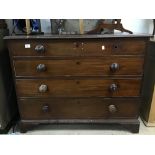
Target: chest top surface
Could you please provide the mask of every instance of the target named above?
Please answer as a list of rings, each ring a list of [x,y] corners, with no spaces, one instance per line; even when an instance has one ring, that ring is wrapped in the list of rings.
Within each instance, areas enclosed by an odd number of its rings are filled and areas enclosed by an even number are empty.
[[[94,38],[98,39],[96,38],[104,38],[102,39],[107,38],[149,38],[152,36],[149,34],[129,34],[131,35],[127,34],[114,34],[98,35],[55,35],[48,34],[44,35],[17,35],[7,36],[3,38],[8,40],[13,39],[78,39],[82,38],[81,39],[88,38],[92,39]]]

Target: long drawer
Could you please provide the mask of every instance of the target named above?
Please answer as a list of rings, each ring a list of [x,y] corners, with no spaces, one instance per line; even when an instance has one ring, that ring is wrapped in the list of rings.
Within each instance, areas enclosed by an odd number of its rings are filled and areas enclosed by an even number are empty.
[[[140,78],[122,79],[107,79],[95,78],[93,79],[37,79],[17,79],[16,81],[16,85],[17,93],[19,97],[87,97],[92,96],[101,97],[99,96],[106,97],[116,97],[131,96],[129,97],[136,96],[140,96],[141,80]]]
[[[133,58],[127,57],[122,58],[120,57],[113,57],[111,58],[91,58],[93,59],[86,58],[82,59],[78,58],[72,59],[64,59],[66,60],[60,59],[50,59],[44,60],[28,59],[16,60],[14,61],[15,73],[17,77],[25,76],[26,77],[41,77],[62,76],[109,76],[122,75],[126,76],[131,75],[142,75],[143,73],[143,66],[144,58],[142,57],[131,57]]]
[[[8,42],[9,48],[13,56],[54,56],[52,57],[61,56],[94,56],[115,55],[143,55],[146,49],[146,43],[144,39],[138,38],[131,38],[133,39],[125,38],[116,39],[110,38],[112,39],[71,39],[47,40],[43,39],[45,40],[40,39],[36,40],[31,39],[27,40],[13,40],[10,42]]]
[[[95,119],[110,118],[137,118],[139,109],[140,101],[139,99],[130,99],[132,98],[124,99],[110,99],[90,98],[92,99],[86,98],[75,99],[69,98],[65,99],[67,98],[59,99],[61,98],[57,99],[20,99],[19,102],[19,107],[21,118],[26,120],[31,119],[35,119],[39,120],[44,119]]]

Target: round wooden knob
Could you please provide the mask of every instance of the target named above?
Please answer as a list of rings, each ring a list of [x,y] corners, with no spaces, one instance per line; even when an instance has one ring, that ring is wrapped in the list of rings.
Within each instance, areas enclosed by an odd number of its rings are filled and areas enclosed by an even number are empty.
[[[110,91],[113,92],[117,91],[118,88],[116,84],[111,84],[110,87]]]
[[[37,67],[37,71],[40,72],[46,71],[46,67],[45,64],[38,64]]]
[[[108,109],[109,107],[109,112],[114,113],[118,110],[117,109],[115,105],[109,105]]]
[[[48,112],[49,111],[49,107],[50,106],[46,105],[42,107],[42,111],[44,112]]]
[[[47,85],[43,84],[39,86],[39,92],[44,93],[45,91],[46,93],[48,89]]]
[[[45,50],[44,46],[42,45],[36,45],[35,50],[37,53],[43,53]]]
[[[112,63],[110,67],[110,70],[113,72],[117,72],[115,71],[119,70],[119,64],[117,63]]]

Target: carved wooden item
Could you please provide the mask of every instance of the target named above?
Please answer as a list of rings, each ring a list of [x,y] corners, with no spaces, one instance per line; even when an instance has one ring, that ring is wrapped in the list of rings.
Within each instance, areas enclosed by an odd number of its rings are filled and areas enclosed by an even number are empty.
[[[105,20],[101,20],[101,22],[99,22],[99,23],[94,30],[92,30],[86,33],[89,34],[101,34],[101,32],[105,29],[114,30],[118,30],[122,32],[126,32],[130,34],[132,34],[132,32],[124,28],[121,22],[121,19],[116,19],[112,20],[112,23],[106,23]]]

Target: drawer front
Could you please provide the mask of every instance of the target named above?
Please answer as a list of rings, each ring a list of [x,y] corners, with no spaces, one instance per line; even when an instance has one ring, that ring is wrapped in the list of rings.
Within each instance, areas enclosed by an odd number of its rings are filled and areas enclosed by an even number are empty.
[[[23,76],[28,77],[41,77],[62,76],[106,76],[125,75],[123,76],[132,75],[142,75],[143,73],[143,57],[130,58],[130,57],[123,58],[117,57],[113,57],[111,58],[102,58],[94,59],[96,58],[90,59],[86,58],[82,59],[64,60],[36,60],[30,59],[32,60],[25,60],[27,59],[21,60],[15,60],[14,62],[15,72],[17,77]]]
[[[146,45],[146,43],[144,39],[136,38],[131,38],[133,39],[127,38],[123,38],[121,39],[86,39],[56,40],[27,40],[13,40],[8,43],[9,49],[13,56],[38,56],[36,57],[43,56],[54,56],[52,57],[61,56],[94,56],[115,55],[143,55],[145,51]]]
[[[30,80],[32,79],[27,80],[23,79],[19,80],[16,80],[16,86],[17,92],[19,97],[86,97],[93,96],[97,97],[101,96],[106,97],[110,97],[131,96],[139,96],[140,94],[141,83],[141,79],[112,79],[100,79],[97,78],[93,79],[74,79],[76,80],[70,79],[61,80],[63,79],[54,80],[56,79],[43,80],[45,79],[39,80]]]
[[[106,99],[92,98],[90,99],[86,98],[80,99],[82,98],[78,99],[23,99],[19,100],[19,107],[21,118],[26,120],[31,119],[39,119],[37,120],[46,119],[88,119],[117,118],[137,118],[139,109],[139,105],[140,101],[136,99]]]

